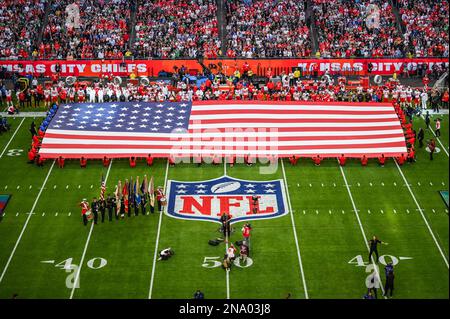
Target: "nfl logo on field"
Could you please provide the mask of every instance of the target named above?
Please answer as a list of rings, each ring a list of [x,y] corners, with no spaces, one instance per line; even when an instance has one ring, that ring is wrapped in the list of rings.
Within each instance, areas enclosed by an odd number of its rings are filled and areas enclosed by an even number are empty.
[[[175,218],[216,222],[220,223],[220,217],[222,213],[230,215],[232,223],[249,220],[262,219],[267,219],[279,217],[288,214],[283,180],[275,180],[262,182],[258,181],[240,180],[225,176],[220,178],[206,181],[194,182],[168,181],[168,203],[166,213],[170,216]]]

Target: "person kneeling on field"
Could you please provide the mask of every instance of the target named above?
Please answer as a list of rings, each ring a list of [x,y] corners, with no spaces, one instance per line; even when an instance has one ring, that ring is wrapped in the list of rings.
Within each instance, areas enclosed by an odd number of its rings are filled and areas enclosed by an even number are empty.
[[[167,260],[172,256],[174,255],[174,251],[169,247],[170,248],[163,249],[159,254],[159,256],[158,261],[163,260]]]

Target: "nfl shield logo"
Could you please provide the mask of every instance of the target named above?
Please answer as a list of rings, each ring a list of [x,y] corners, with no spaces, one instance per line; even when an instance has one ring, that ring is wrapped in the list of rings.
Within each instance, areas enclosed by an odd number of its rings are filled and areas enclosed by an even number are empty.
[[[250,220],[275,218],[288,214],[283,180],[257,181],[242,180],[233,178],[226,176],[220,178],[206,181],[196,182],[184,182],[172,180],[168,181],[168,203],[166,213],[173,218],[209,221],[220,223],[220,217],[222,213],[230,214],[232,223]]]

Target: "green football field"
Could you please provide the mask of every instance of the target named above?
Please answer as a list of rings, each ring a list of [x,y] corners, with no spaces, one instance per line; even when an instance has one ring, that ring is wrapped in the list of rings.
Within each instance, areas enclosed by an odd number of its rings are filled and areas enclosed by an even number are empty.
[[[161,158],[148,168],[142,159],[134,169],[130,168],[127,160],[113,160],[109,168],[103,167],[100,161],[89,161],[86,169],[80,169],[78,161],[67,161],[63,170],[50,160],[42,168],[27,163],[27,150],[31,140],[28,128],[33,118],[8,119],[12,125],[10,132],[0,135],[0,194],[11,195],[0,224],[0,298],[9,298],[16,293],[21,298],[191,298],[197,289],[201,289],[207,298],[286,298],[289,294],[295,299],[360,299],[366,291],[366,278],[372,271],[369,266],[367,240],[375,235],[390,245],[380,247],[379,273],[384,284],[384,264],[392,261],[395,265],[395,283],[394,298],[449,299],[449,230],[448,209],[439,191],[448,191],[448,116],[444,115],[442,136],[437,144],[440,150],[431,162],[425,149],[417,149],[417,163],[400,166],[390,159],[383,168],[372,159],[365,168],[356,160],[349,160],[344,168],[340,168],[336,160],[325,160],[320,167],[315,167],[310,160],[303,159],[294,167],[287,161],[279,162],[275,174],[260,174],[261,165],[247,166],[241,163],[234,166],[182,164],[171,167]],[[216,266],[225,253],[225,243],[212,247],[207,241],[221,236],[216,223],[176,219],[164,214],[153,214],[83,225],[78,204],[83,199],[98,196],[102,174],[107,178],[107,193],[113,192],[118,180],[145,175],[154,177],[156,186],[165,186],[168,180],[187,181],[201,181],[222,177],[225,173],[230,177],[254,181],[283,179],[290,214],[267,220],[252,220],[251,261],[244,265],[238,263],[228,272]],[[176,253],[169,261],[155,261],[156,252],[170,246]],[[241,240],[241,223],[236,223],[230,241]],[[425,125],[423,119],[415,119],[415,128]],[[433,137],[431,131],[426,130],[426,139]],[[76,278],[80,286],[71,287]]]

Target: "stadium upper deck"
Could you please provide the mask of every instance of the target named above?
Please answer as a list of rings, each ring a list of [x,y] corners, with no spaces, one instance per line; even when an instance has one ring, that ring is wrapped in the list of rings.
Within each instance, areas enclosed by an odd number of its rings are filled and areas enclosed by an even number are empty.
[[[214,58],[218,56],[251,58],[270,57],[413,57],[448,57],[449,49],[448,26],[449,4],[444,0],[432,0],[425,4],[415,0],[371,0],[351,1],[341,0],[331,3],[323,0],[283,1],[235,0],[204,0],[186,1],[162,0],[154,1],[134,0],[130,1],[118,0],[80,0],[74,5],[70,0],[4,0],[0,6],[0,59],[81,59],[92,58],[101,59],[129,57],[142,58]]]

